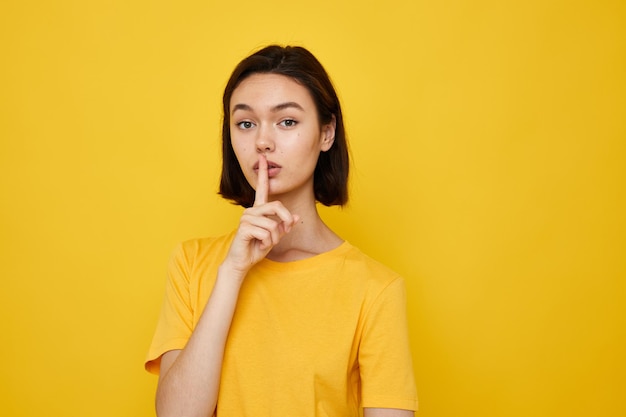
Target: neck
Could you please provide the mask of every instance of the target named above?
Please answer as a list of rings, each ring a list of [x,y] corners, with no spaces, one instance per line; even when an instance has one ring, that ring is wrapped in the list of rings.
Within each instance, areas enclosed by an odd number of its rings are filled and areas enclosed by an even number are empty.
[[[290,233],[286,234],[276,246],[275,245],[267,256],[268,259],[281,262],[288,262],[311,257],[326,252],[335,248],[344,241],[330,229],[323,221],[319,215],[314,201],[306,204],[291,204],[287,201],[283,203],[292,214],[297,214],[300,218],[299,223],[293,227]]]

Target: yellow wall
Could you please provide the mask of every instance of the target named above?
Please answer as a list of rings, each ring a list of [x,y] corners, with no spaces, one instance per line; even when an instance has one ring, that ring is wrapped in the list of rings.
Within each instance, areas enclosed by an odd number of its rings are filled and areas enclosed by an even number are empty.
[[[233,227],[240,211],[217,198],[220,93],[233,66],[253,49],[270,42],[303,44],[315,52],[334,78],[343,101],[355,161],[351,205],[343,210],[323,209],[323,215],[344,237],[406,276],[410,300],[410,326],[423,417],[626,416],[626,198],[626,9],[624,1],[499,1],[493,0],[301,2],[256,1],[4,1],[0,7],[0,189],[1,193],[0,410],[5,416],[150,416],[156,379],[143,371],[142,362],[152,334],[162,296],[166,261],[176,241],[224,232]]]

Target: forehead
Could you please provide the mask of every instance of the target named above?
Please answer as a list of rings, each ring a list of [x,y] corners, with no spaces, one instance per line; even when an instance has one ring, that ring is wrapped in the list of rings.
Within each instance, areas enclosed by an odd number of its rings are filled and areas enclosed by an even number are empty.
[[[229,107],[232,110],[236,104],[245,104],[255,109],[271,108],[282,103],[295,102],[299,104],[304,110],[315,110],[315,106],[308,89],[291,78],[280,74],[271,74],[257,73],[249,76],[242,81],[235,89],[232,94]]]

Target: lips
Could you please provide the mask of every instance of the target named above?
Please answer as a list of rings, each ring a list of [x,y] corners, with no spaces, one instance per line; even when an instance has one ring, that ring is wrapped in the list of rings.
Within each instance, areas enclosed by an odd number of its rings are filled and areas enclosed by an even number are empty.
[[[268,170],[275,168],[283,168],[278,164],[268,160],[267,162],[268,168]],[[256,172],[259,168],[259,164],[260,163],[256,162],[253,167],[253,168]]]
[[[267,175],[269,179],[276,177],[280,172],[282,168],[281,165],[278,164],[272,161],[267,161]],[[254,164],[253,168],[254,172],[258,174],[259,167],[259,163],[258,162]]]

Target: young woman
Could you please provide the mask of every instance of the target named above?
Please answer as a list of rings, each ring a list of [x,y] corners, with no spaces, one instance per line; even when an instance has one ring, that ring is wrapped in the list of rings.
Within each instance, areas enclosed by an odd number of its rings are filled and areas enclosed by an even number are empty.
[[[327,74],[315,57],[304,48],[269,46],[243,60],[232,73],[223,97],[223,164],[220,194],[245,208],[237,229],[224,237],[190,240],[179,245],[171,260],[164,304],[145,367],[159,376],[156,405],[158,416],[200,416],[358,416],[362,407],[364,416],[412,416],[417,404],[407,333],[404,283],[401,277],[356,249],[326,226],[318,214],[315,202],[340,206],[347,202],[348,154],[340,103]]]

